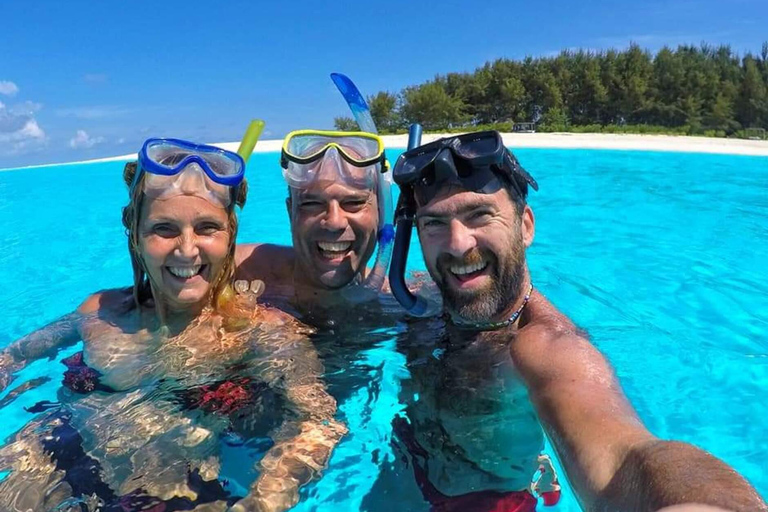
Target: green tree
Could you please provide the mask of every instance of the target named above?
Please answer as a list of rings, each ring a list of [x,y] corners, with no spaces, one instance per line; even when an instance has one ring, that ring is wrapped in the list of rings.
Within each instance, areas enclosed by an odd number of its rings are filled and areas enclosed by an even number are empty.
[[[394,131],[400,126],[399,115],[397,109],[397,95],[385,91],[381,91],[376,94],[367,98],[368,103],[371,115],[376,126],[381,131]]]
[[[642,118],[638,114],[648,107],[648,91],[653,70],[650,55],[647,51],[643,50],[636,44],[632,43],[629,49],[619,54],[617,62],[619,73],[619,88],[618,95],[620,116],[622,121],[631,122],[642,122]]]
[[[353,118],[343,116],[341,117],[334,117],[334,125],[337,130],[344,131],[359,131],[359,127],[357,123]]]
[[[408,124],[419,123],[427,130],[443,129],[460,124],[463,120],[463,111],[464,105],[462,101],[449,95],[443,86],[436,82],[427,82],[426,84],[406,88],[403,93],[402,100],[401,114]]]
[[[390,92],[369,98],[377,122],[383,126],[419,121],[428,129],[467,127],[511,121],[532,121],[541,123],[542,129],[555,130],[575,129],[580,126],[607,125],[659,125],[687,133],[700,133],[708,129],[732,134],[743,126],[768,127],[768,41],[759,56],[748,54],[742,59],[726,45],[681,45],[674,49],[665,46],[654,55],[633,43],[627,50],[599,52],[565,50],[553,57],[541,58],[527,57],[520,61],[501,59],[486,63],[471,72],[451,73],[436,76],[432,81],[404,89],[394,101]],[[657,128],[637,128],[646,132]]]
[[[768,121],[768,106],[766,103],[766,86],[760,73],[755,59],[750,55],[744,58],[743,73],[743,77],[736,107],[737,115],[737,119],[745,128],[750,127],[757,127],[761,126],[761,121]]]

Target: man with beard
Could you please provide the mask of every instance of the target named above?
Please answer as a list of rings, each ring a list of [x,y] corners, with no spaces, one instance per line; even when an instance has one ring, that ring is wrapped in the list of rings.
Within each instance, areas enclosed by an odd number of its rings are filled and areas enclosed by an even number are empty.
[[[394,181],[402,188],[390,284],[397,299],[414,315],[424,309],[421,299],[408,291],[402,276],[412,220],[416,221],[426,267],[442,294],[445,316],[413,323],[404,345],[411,374],[403,389],[408,405],[396,428],[424,497],[437,510],[531,511],[537,506],[536,493],[543,495],[545,505],[556,501],[558,488],[546,459],[539,455],[543,446],[542,425],[558,453],[581,504],[587,510],[652,510],[693,501],[739,511],[768,510],[750,485],[723,462],[688,444],[657,439],[645,428],[625,396],[608,363],[580,330],[533,287],[524,254],[534,239],[534,213],[526,203],[528,187],[538,188],[535,181],[518,163],[497,132],[479,132],[443,139],[405,152],[394,167]]]

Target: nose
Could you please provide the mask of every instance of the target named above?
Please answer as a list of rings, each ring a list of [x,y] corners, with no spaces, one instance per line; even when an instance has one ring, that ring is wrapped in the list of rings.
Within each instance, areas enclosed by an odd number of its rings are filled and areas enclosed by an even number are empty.
[[[176,250],[176,255],[181,258],[191,260],[196,259],[200,253],[197,242],[197,238],[193,232],[184,231],[180,236]]]
[[[452,219],[449,224],[448,245],[445,252],[457,258],[463,258],[467,252],[476,247],[476,240],[472,231],[458,219]]]
[[[335,147],[328,149],[323,157],[319,171],[318,176],[322,175],[328,179],[333,179],[338,176],[341,176],[342,172],[343,163],[338,151]]]
[[[322,225],[325,229],[333,231],[342,231],[346,229],[347,225],[346,218],[339,202],[335,200],[331,200],[328,204],[328,208],[322,221]]]
[[[190,195],[205,189],[205,178],[204,171],[195,161],[185,167],[177,179],[177,186],[183,194],[190,194]]]

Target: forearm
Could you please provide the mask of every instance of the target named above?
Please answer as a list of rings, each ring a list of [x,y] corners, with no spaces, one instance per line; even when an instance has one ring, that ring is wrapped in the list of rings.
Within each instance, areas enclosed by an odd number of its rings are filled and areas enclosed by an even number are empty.
[[[4,390],[12,380],[12,375],[24,367],[27,363],[48,355],[52,355],[56,350],[72,344],[79,340],[79,334],[77,326],[78,313],[71,313],[17,340],[0,352],[0,391]]]
[[[23,363],[35,360],[48,355],[52,355],[56,350],[79,341],[78,320],[81,316],[77,313],[70,313],[19,339],[7,347],[4,352],[13,359],[13,363]]]
[[[297,503],[299,488],[315,478],[326,465],[334,448],[348,429],[334,418],[337,408],[335,399],[329,394],[322,380],[323,367],[312,344],[306,336],[289,336],[284,337],[281,349],[273,352],[275,359],[266,371],[259,372],[260,378],[281,388],[288,403],[289,414],[296,419],[284,423],[272,436],[276,444],[265,454],[259,465],[260,476],[251,488],[248,496],[239,503],[243,510],[272,511],[276,512],[286,510]]]
[[[688,503],[696,503],[717,506],[736,512],[751,512],[768,511],[768,507],[750,484],[726,464],[709,454],[691,445],[679,442],[656,440],[631,448],[610,482],[598,495],[594,505],[588,509],[599,511],[655,511],[663,507]]]
[[[275,512],[287,510],[298,502],[300,488],[315,478],[326,465],[334,448],[346,431],[346,427],[332,420],[326,425],[313,422],[306,422],[290,427],[298,427],[299,431],[296,436],[280,441],[269,450],[260,463],[260,475],[244,502],[256,510]]]

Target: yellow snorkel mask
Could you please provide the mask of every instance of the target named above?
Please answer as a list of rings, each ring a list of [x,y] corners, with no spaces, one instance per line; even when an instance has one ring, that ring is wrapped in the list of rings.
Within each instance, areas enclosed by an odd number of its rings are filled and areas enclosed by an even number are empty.
[[[329,158],[335,165],[336,174],[346,182],[357,187],[373,188],[377,181],[377,174],[387,172],[388,168],[382,139],[375,134],[364,132],[347,132],[312,130],[300,130],[289,133],[284,142],[281,154],[281,164],[286,182],[292,187],[303,188],[315,181],[326,167]]]

